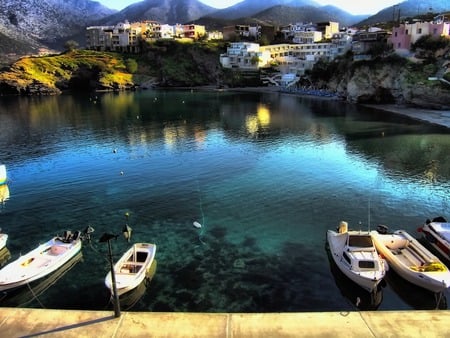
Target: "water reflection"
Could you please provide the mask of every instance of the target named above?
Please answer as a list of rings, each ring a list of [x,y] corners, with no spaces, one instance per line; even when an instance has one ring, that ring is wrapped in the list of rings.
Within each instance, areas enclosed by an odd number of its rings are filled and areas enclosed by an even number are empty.
[[[10,193],[9,189],[8,184],[4,184],[0,185],[0,203],[1,205],[0,210],[5,205],[6,201],[8,201],[10,197]]]
[[[447,301],[445,293],[439,294],[434,293],[410,283],[401,277],[394,271],[391,269],[386,273],[385,279],[390,287],[397,293],[402,300],[416,310],[447,309]]]
[[[4,266],[8,261],[11,257],[11,254],[8,248],[7,247],[3,247],[0,251],[0,268]]]

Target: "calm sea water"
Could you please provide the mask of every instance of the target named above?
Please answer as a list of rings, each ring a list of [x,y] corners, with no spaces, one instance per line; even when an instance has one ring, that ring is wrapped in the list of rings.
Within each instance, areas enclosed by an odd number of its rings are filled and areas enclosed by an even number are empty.
[[[0,162],[7,165],[9,179],[0,196],[10,195],[0,206],[0,226],[9,234],[8,249],[12,260],[64,230],[82,230],[89,225],[95,229],[91,243],[84,242],[82,255],[57,275],[1,299],[0,306],[38,307],[70,309],[113,309],[103,280],[109,268],[107,245],[97,241],[104,232],[119,234],[125,222],[133,229],[131,242],[152,242],[157,244],[157,270],[151,282],[138,289],[128,309],[140,311],[244,312],[341,311],[360,309],[400,310],[436,308],[434,296],[410,285],[390,272],[385,287],[373,298],[344,278],[330,261],[325,246],[325,230],[335,228],[342,219],[353,229],[368,229],[384,223],[392,229],[404,228],[417,237],[416,228],[427,218],[439,215],[450,216],[450,132],[446,129],[367,108],[335,101],[273,93],[157,91],[33,98],[0,97]],[[115,260],[131,245],[120,236],[112,245]],[[201,230],[192,225],[195,221],[202,225]]]

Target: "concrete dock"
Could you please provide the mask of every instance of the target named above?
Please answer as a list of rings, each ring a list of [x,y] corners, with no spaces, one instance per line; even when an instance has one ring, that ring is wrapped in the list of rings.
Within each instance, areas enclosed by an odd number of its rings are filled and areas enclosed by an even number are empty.
[[[0,337],[62,337],[66,338],[77,337],[205,337],[211,338],[221,337],[347,337],[450,337],[450,310],[423,311],[378,311],[356,312],[315,312],[293,313],[182,313],[122,312],[120,317],[115,318],[113,312],[105,311],[58,310],[44,309],[13,308],[0,308]]]

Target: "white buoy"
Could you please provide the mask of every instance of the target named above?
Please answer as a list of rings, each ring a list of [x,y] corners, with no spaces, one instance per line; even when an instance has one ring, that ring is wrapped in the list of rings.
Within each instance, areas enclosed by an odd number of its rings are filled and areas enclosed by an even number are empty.
[[[193,225],[194,227],[198,229],[200,229],[202,226],[199,222],[195,221],[194,220]]]

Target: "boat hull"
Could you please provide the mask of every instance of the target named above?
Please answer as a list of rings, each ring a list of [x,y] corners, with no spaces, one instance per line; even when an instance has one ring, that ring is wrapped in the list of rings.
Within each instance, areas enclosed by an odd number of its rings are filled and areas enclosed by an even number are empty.
[[[446,266],[435,256],[424,247],[415,239],[405,231],[398,230],[390,234],[381,234],[376,231],[371,232],[375,244],[379,253],[384,256],[391,268],[400,276],[411,283],[435,293],[442,292],[450,286],[450,272]]]
[[[444,222],[430,222],[423,225],[423,226],[417,230],[422,233],[425,240],[443,257],[449,261],[450,261],[450,223]]]
[[[145,279],[155,257],[156,251],[156,245],[148,243],[136,243],[126,251],[118,261],[114,265],[114,270],[116,285],[117,295],[120,296],[138,287],[141,283]],[[110,291],[112,295],[114,291],[112,284],[112,274],[110,270],[105,279],[105,285]]]
[[[62,242],[59,237],[55,237],[50,240],[5,266],[0,271],[0,291],[10,290],[21,287],[27,284],[44,277],[55,271],[65,264],[81,250],[81,238],[68,243]]]
[[[338,233],[329,229],[327,232],[327,240],[329,247],[331,256],[339,269],[342,273],[365,290],[369,292],[375,291],[385,275],[384,263],[378,256],[374,247],[373,246],[373,251],[367,251],[368,255],[372,259],[377,260],[378,266],[376,269],[368,271],[355,270],[353,265],[344,258],[343,254],[347,249],[346,245],[348,233]],[[361,234],[361,232],[348,232],[351,234]]]

